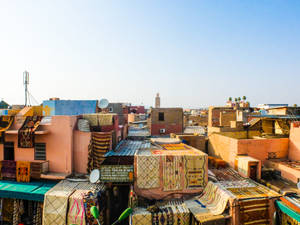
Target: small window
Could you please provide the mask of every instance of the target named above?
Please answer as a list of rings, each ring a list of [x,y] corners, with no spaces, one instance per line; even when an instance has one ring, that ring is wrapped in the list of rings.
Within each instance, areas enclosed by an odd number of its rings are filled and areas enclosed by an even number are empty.
[[[111,106],[109,109],[109,112],[113,112],[113,108]]]
[[[159,118],[159,121],[164,121],[164,113],[163,112],[159,112],[159,116],[158,114]]]
[[[46,160],[46,144],[44,143],[35,143],[35,152],[34,159],[37,160]]]

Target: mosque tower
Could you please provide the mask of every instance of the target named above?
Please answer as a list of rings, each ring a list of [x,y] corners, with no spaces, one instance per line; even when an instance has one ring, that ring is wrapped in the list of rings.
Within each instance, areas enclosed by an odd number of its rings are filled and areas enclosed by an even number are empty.
[[[155,98],[155,108],[160,108],[160,97],[158,92]]]

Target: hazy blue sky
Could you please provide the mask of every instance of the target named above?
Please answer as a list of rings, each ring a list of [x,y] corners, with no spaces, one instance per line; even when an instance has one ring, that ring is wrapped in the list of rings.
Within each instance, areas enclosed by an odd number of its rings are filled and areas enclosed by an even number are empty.
[[[252,104],[265,103],[300,103],[300,1],[254,0],[231,1],[227,0],[187,1],[151,1],[80,0],[50,0],[46,1],[0,0],[0,64],[1,82],[0,97],[11,103],[24,103],[22,77],[23,70],[28,70],[30,74],[30,92],[39,102],[50,97],[59,97],[63,99],[95,99],[106,98],[112,102],[122,101],[137,104],[153,105],[156,92],[161,93],[163,106],[197,107],[211,105],[222,105],[229,96],[233,97],[246,95]]]

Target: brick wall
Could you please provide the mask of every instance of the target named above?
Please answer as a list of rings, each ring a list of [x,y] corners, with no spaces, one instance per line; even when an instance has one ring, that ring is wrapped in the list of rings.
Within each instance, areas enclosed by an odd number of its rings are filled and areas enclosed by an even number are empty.
[[[151,111],[150,117],[148,120],[148,124],[150,128],[151,135],[160,135],[160,129],[164,129],[167,131],[163,134],[178,133],[183,133],[183,109],[181,108],[153,108]],[[164,113],[164,120],[162,121],[159,120],[159,113]]]

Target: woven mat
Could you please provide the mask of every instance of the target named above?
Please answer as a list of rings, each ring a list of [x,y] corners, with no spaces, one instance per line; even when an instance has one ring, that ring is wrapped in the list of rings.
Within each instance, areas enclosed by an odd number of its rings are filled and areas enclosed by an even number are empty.
[[[206,156],[184,156],[183,160],[184,164],[185,184],[185,188],[195,188],[204,187],[205,185],[206,160]]]
[[[245,225],[250,223],[253,224],[266,224],[264,225],[270,224],[270,220],[269,213],[268,208],[269,210],[269,200],[267,199],[258,199],[254,200],[247,200],[241,201],[239,202],[240,208],[239,206],[240,216],[240,223],[241,225],[245,224]]]
[[[16,164],[16,180],[19,182],[30,182],[30,170],[31,166],[30,162],[22,161],[17,161]]]
[[[157,188],[160,186],[159,171],[159,163],[160,157],[158,156],[146,156],[138,155],[137,158],[137,186],[140,188]]]
[[[181,190],[183,189],[182,184],[182,179],[183,173],[182,175],[183,166],[183,162],[182,156],[162,156],[163,172],[163,189],[164,191]]]

